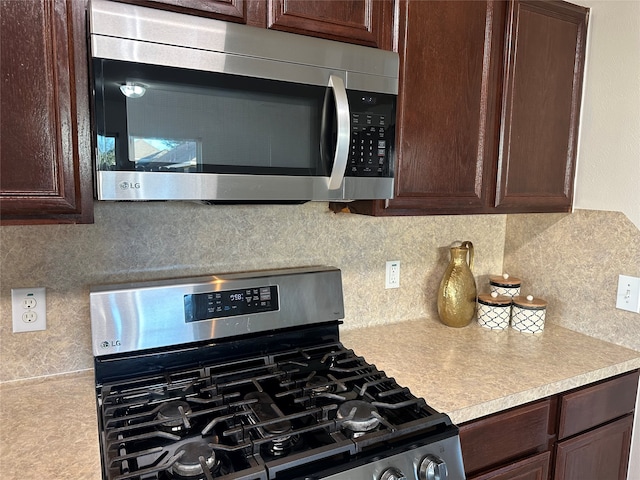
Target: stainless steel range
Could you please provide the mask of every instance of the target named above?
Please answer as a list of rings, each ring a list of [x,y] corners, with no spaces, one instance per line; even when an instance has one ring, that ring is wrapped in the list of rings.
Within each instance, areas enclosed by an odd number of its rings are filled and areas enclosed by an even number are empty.
[[[241,273],[92,288],[90,298],[98,416],[103,479],[256,480],[261,479],[402,480],[465,480],[458,431],[447,416],[437,412],[339,341],[339,325],[344,317],[341,272],[329,266]]]

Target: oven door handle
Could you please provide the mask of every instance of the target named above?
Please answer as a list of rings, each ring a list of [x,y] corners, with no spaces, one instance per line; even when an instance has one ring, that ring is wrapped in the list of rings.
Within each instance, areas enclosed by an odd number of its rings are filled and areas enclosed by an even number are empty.
[[[350,140],[350,114],[347,94],[342,77],[330,74],[328,86],[333,92],[336,107],[337,123],[337,138],[332,171],[328,179],[328,190],[338,190],[343,182],[347,165]]]

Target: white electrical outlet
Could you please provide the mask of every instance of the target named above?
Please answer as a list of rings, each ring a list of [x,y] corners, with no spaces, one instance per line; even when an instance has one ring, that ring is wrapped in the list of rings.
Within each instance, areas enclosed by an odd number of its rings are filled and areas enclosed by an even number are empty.
[[[386,261],[385,289],[395,288],[399,288],[400,284],[400,261]]]
[[[13,329],[14,333],[20,332],[37,331],[46,329],[46,291],[44,287],[39,287],[35,288],[20,288],[11,290],[12,298],[12,307]]]
[[[619,275],[618,287],[617,292],[616,308],[633,312],[640,313],[640,278],[623,275]]]

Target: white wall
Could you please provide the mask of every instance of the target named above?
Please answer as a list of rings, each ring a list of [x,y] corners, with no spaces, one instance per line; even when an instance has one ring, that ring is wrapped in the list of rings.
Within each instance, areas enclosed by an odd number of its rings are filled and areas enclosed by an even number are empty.
[[[578,154],[574,209],[621,211],[640,229],[640,0],[576,0],[573,2],[591,8],[585,82]]]
[[[578,0],[573,2],[591,8],[584,89],[578,155],[574,203],[574,209],[621,211],[640,229],[640,0]],[[640,480],[640,415],[636,414],[634,426],[628,480]],[[640,387],[635,411],[640,414]]]

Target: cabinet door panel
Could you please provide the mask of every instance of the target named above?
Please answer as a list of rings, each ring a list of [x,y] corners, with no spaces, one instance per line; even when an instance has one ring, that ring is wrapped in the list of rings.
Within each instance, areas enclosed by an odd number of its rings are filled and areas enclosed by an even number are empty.
[[[268,0],[268,28],[361,44],[384,49],[391,49],[393,2],[389,0],[335,0],[316,2],[305,0]]]
[[[509,465],[478,476],[471,477],[467,480],[547,480],[549,474],[550,452],[545,452],[540,454],[514,463]]]
[[[508,51],[502,117],[502,130],[496,205],[507,211],[570,211],[573,197],[573,186],[585,51],[587,9],[562,2],[541,2],[525,0],[515,0],[511,5],[509,20],[510,45]]]
[[[2,44],[0,67],[2,80],[1,99],[2,118],[1,122],[0,201],[3,224],[21,223],[92,222],[92,194],[87,67],[84,5],[82,1],[47,0],[37,1],[5,1],[0,2],[1,40]]]
[[[556,453],[556,464],[554,480],[625,480],[627,474],[633,419],[633,415],[629,415],[621,419],[588,432],[558,443]]]
[[[246,10],[246,0],[118,0],[127,3],[131,3],[148,7],[175,11],[177,12],[209,17],[242,23],[246,23],[247,19]]]
[[[453,202],[459,211],[465,211],[465,206],[479,208],[485,201],[487,179],[491,174],[492,138],[495,134],[491,111],[496,96],[491,84],[495,82],[492,49],[499,45],[502,34],[498,4],[493,2],[418,2],[408,2],[405,15],[406,27],[404,37],[399,115],[400,121],[396,198],[389,202],[391,208],[413,205],[417,199],[424,207],[448,207]]]

